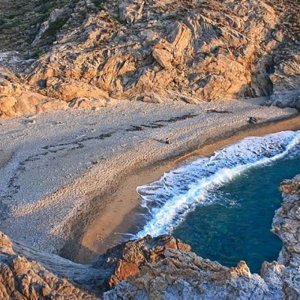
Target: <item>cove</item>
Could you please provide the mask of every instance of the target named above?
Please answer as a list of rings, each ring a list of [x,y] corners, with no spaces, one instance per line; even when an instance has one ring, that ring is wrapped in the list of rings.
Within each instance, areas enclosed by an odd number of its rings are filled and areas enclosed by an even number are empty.
[[[277,259],[281,246],[281,242],[270,230],[275,211],[280,205],[282,199],[279,190],[280,182],[299,173],[300,167],[300,131],[286,131],[259,137],[250,137],[216,152],[210,157],[201,157],[192,162],[188,162],[171,171],[166,173],[158,180],[137,188],[137,191],[141,197],[141,206],[144,210],[144,223],[135,236],[141,237],[147,234],[154,236],[162,234],[172,234],[190,244],[195,252],[202,257],[217,261],[227,266],[232,266],[241,260],[245,260],[249,266],[252,272],[258,272],[263,261],[270,261]]]
[[[254,168],[239,176],[229,183],[218,189],[210,196],[215,199],[210,204],[199,206],[187,216],[185,220],[174,230],[173,235],[190,244],[194,252],[203,257],[217,261],[226,266],[234,266],[241,260],[245,260],[252,272],[259,272],[263,261],[271,261],[276,260],[282,247],[281,241],[271,231],[272,220],[276,209],[280,207],[282,201],[282,197],[279,188],[280,183],[285,179],[293,177],[299,173],[300,169],[300,158],[284,159],[276,162],[270,165]]]

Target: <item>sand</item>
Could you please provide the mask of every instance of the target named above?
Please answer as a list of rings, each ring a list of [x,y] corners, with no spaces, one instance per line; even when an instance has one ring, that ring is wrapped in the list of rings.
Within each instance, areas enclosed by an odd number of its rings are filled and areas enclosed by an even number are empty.
[[[247,121],[250,116],[258,118],[258,124],[250,127],[259,128],[265,123],[290,117],[297,112],[292,109],[283,109],[261,106],[265,99],[259,99],[203,103],[199,105],[184,104],[179,102],[172,102],[161,104],[151,104],[124,101],[115,106],[104,108],[98,111],[76,110],[43,114],[35,117],[1,121],[0,132],[1,141],[0,149],[5,155],[1,155],[0,184],[0,230],[26,244],[44,251],[55,253],[61,252],[71,258],[79,258],[78,253],[85,253],[86,257],[91,257],[101,251],[109,244],[113,244],[117,239],[107,240],[108,235],[113,237],[120,227],[125,230],[133,225],[129,220],[138,203],[135,187],[158,178],[164,171],[172,168],[180,162],[181,156],[233,134],[248,127]],[[187,159],[202,152],[195,152],[183,158]],[[93,242],[96,236],[101,243],[96,246]],[[165,145],[165,138],[170,138],[171,145]],[[213,151],[213,146],[206,146],[208,150]],[[94,233],[89,228],[98,228]],[[273,126],[274,131],[282,130]],[[207,112],[212,109],[218,112]],[[227,140],[229,144],[235,140]]]
[[[200,156],[211,156],[215,151],[237,142],[246,137],[253,136],[260,136],[281,131],[290,130],[300,130],[300,116],[296,116],[285,120],[264,123],[259,126],[248,126],[241,130],[227,133],[218,137],[197,149],[186,153],[178,157],[172,158],[141,170],[137,170],[135,174],[129,174],[119,186],[115,193],[102,200],[106,202],[105,206],[99,213],[94,221],[88,226],[80,240],[82,247],[77,250],[78,252],[71,255],[73,260],[84,263],[89,263],[95,261],[99,254],[105,253],[111,247],[127,239],[131,239],[130,233],[134,231],[139,224],[139,220],[138,215],[140,211],[140,199],[135,188],[158,179],[166,172]]]

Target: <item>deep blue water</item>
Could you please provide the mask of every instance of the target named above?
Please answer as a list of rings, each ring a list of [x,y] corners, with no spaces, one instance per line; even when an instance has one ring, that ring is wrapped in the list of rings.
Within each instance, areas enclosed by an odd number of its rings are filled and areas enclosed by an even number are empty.
[[[269,165],[251,168],[221,187],[211,193],[213,200],[206,205],[200,205],[193,211],[188,214],[185,219],[173,232],[175,236],[188,243],[192,246],[193,251],[202,257],[217,261],[226,266],[234,266],[241,260],[245,260],[250,268],[252,272],[259,272],[261,265],[263,261],[271,261],[277,259],[280,250],[282,245],[280,239],[271,232],[271,226],[275,210],[281,206],[282,198],[279,189],[280,182],[285,179],[291,178],[300,173],[300,158],[281,159]]]
[[[200,256],[214,260],[228,266],[234,266],[241,260],[245,260],[249,266],[252,272],[259,272],[262,261],[270,261],[277,259],[281,246],[281,240],[270,232],[275,210],[280,207],[282,199],[279,190],[280,181],[293,177],[300,172],[300,131],[284,131],[260,137],[249,137],[216,152],[211,157],[200,157],[184,164],[166,173],[158,180],[137,188],[141,198],[141,206],[144,211],[143,216],[145,221],[135,236],[141,237],[147,234],[154,236],[162,234],[173,234],[191,245],[194,251]]]

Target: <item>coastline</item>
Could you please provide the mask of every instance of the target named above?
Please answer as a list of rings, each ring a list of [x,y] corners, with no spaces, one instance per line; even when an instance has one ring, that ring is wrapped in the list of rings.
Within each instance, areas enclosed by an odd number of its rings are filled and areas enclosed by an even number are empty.
[[[14,1],[0,0],[0,300],[26,300],[49,299],[72,300],[188,300],[192,299],[215,300],[300,300],[300,4],[300,0],[189,1],[97,0]]]
[[[2,142],[1,149],[7,153],[12,153],[12,157],[0,170],[0,193],[1,201],[0,228],[4,233],[29,246],[50,253],[61,254],[71,260],[81,247],[90,255],[94,255],[93,250],[80,244],[82,235],[100,212],[109,204],[115,203],[115,212],[107,222],[106,228],[110,232],[118,226],[123,226],[119,212],[121,205],[125,207],[124,216],[136,207],[136,199],[125,201],[125,192],[119,196],[123,202],[115,201],[115,194],[119,189],[121,183],[127,186],[126,179],[132,174],[137,174],[138,179],[142,178],[143,169],[148,174],[157,168],[155,177],[145,176],[144,184],[161,176],[164,170],[171,169],[175,166],[175,162],[200,147],[231,135],[250,126],[257,128],[268,122],[288,118],[298,113],[295,109],[262,106],[268,98],[255,98],[230,101],[204,102],[199,105],[185,104],[174,101],[158,104],[125,101],[114,106],[103,108],[97,111],[74,110],[49,113],[3,121],[0,132]],[[251,115],[259,121],[257,125],[249,125],[247,121]],[[135,187],[141,184],[133,179],[132,195],[135,195]],[[168,146],[165,142],[166,137],[172,141]],[[105,236],[98,236],[104,240]]]
[[[75,256],[73,256],[65,249],[63,253],[66,256],[71,257],[74,261],[82,263],[90,263],[95,261],[98,256],[104,253],[110,248],[126,240],[126,234],[130,234],[135,230],[139,223],[138,215],[140,212],[139,202],[140,200],[135,188],[160,178],[163,174],[175,168],[182,163],[186,163],[200,156],[210,156],[216,151],[250,136],[261,136],[281,131],[294,130],[300,130],[300,114],[286,119],[273,121],[255,125],[247,125],[242,128],[224,133],[208,141],[195,150],[188,150],[184,153],[175,157],[170,157],[160,162],[156,162],[146,168],[138,169],[126,176],[124,180],[119,185],[116,192],[111,195],[102,198],[102,202],[106,203],[100,212],[86,230],[80,239],[80,244],[83,246],[78,248]]]

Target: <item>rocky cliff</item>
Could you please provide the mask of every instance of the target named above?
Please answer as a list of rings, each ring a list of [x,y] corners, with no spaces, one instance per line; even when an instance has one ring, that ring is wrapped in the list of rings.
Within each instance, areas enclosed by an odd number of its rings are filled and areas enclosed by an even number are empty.
[[[225,267],[218,263],[199,257],[192,253],[189,246],[170,236],[163,236],[156,238],[146,237],[139,240],[126,242],[109,250],[106,254],[102,255],[94,265],[82,265],[73,263],[58,256],[38,252],[10,239],[2,233],[0,237],[0,299],[273,299],[290,299],[295,300],[300,298],[300,250],[299,246],[300,240],[300,175],[291,180],[287,180],[281,184],[284,200],[280,209],[276,211],[273,223],[273,232],[279,236],[284,244],[277,261],[265,262],[262,266],[260,274],[252,274],[245,262],[241,261],[236,267],[230,268]]]
[[[281,92],[299,89],[300,80],[299,39],[300,27],[299,22],[300,6],[297,0],[282,1],[276,0],[267,1],[251,0],[234,1],[230,0],[182,0],[178,1],[160,0],[90,0],[50,1],[46,7],[39,1],[28,0],[21,9],[16,0],[8,7],[7,0],[0,0],[0,9],[4,24],[0,24],[2,31],[3,44],[0,55],[0,117],[13,117],[45,111],[80,107],[93,108],[109,105],[112,99],[121,99],[139,100],[147,102],[160,102],[166,99],[179,100],[195,104],[203,100],[208,101],[222,99],[276,95]],[[299,106],[298,91],[287,104],[281,101],[282,106]],[[23,11],[21,16],[14,12]],[[17,28],[24,31],[22,36]],[[16,49],[20,52],[10,52]]]

